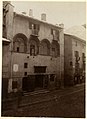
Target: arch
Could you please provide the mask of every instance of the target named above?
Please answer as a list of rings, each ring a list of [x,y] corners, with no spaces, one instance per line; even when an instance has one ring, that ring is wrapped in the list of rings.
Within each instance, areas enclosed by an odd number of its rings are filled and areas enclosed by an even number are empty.
[[[20,33],[16,34],[13,38],[13,51],[18,52],[26,52],[27,50],[27,38],[24,34]]]
[[[40,54],[45,55],[50,55],[50,43],[48,39],[43,39],[40,44]]]
[[[43,42],[47,43],[47,47],[50,48],[50,41],[48,39],[44,39],[40,42],[43,43]]]
[[[53,40],[51,44],[51,56],[56,57],[60,55],[60,47],[59,43],[55,40]]]
[[[30,50],[28,50],[30,54],[30,55],[34,55],[34,56],[38,54],[39,52],[39,46],[40,42],[38,38],[39,37],[34,36],[30,36],[29,41],[29,45],[28,43],[29,49]]]

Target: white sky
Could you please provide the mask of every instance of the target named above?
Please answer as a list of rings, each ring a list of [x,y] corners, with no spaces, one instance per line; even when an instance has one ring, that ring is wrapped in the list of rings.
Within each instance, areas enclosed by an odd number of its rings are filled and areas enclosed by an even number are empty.
[[[47,22],[49,22],[55,24],[64,23],[64,27],[67,28],[71,27],[75,25],[81,25],[86,23],[86,3],[84,2],[61,2],[55,1],[57,2],[50,1],[52,2],[47,1],[43,2],[39,1],[40,2],[36,1],[37,2],[33,1],[14,1],[14,2],[12,1],[13,6],[14,4],[14,9],[16,12],[20,12],[20,13],[24,11],[25,12],[28,14],[29,13],[29,9],[32,9],[33,10],[33,14],[34,18],[41,19],[41,13],[46,13],[47,17]]]

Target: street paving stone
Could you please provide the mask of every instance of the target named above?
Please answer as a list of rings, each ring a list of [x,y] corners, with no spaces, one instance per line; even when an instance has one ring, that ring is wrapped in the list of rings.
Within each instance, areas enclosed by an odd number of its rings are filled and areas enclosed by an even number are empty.
[[[21,107],[21,106],[17,109],[13,110],[9,110],[5,112],[3,112],[3,116],[20,117],[54,117],[71,118],[85,118],[85,93],[84,86],[82,85],[78,87],[74,87],[70,89],[69,88],[61,91],[59,91],[61,93],[58,93],[58,91],[55,91],[49,94],[49,93],[43,95],[44,96],[50,99],[50,98],[53,100],[45,101],[39,103],[28,105]],[[40,96],[39,94],[39,101],[43,99],[45,97],[42,97],[42,93]],[[74,91],[76,93],[71,93]],[[20,102],[23,103],[25,102]],[[68,92],[68,96],[67,94]],[[28,99],[27,100],[28,102]]]

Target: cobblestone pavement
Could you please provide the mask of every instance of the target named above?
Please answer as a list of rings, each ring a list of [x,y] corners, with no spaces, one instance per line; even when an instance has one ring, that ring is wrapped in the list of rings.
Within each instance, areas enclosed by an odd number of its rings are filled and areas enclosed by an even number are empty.
[[[60,117],[67,118],[65,117],[70,118],[70,117],[73,118],[84,118],[85,116],[85,92],[84,88],[85,89],[83,84],[79,85],[73,87],[60,90],[55,90],[57,91],[50,92],[43,94],[36,95],[30,96],[23,96],[20,104],[19,108],[14,108],[16,109],[12,110],[3,111],[3,116],[8,116],[15,117],[13,116],[19,117],[23,117],[21,116],[26,117]],[[31,102],[33,103],[30,103]]]

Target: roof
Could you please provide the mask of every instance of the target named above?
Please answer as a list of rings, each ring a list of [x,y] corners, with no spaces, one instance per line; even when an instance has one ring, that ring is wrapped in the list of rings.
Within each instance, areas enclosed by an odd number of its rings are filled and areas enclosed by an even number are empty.
[[[52,26],[56,28],[63,29],[63,27],[49,23],[45,21],[34,18],[29,16],[25,14],[24,16],[24,14],[20,14],[15,12],[14,11],[15,15],[19,15],[19,16],[27,18],[32,20],[32,19],[41,23],[46,24]]]
[[[66,30],[65,30],[64,34],[66,34],[77,37],[78,38],[84,40],[82,41],[86,41],[86,29],[82,26],[74,26],[70,28]]]
[[[2,38],[2,41],[9,42],[10,44],[10,40],[6,39],[7,38]]]

